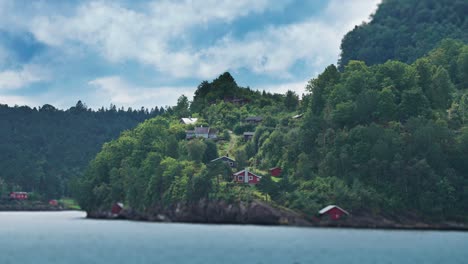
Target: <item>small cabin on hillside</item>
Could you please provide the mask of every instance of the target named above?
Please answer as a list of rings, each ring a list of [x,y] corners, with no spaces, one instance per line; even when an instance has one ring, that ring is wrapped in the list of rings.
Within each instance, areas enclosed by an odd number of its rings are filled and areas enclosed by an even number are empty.
[[[180,121],[181,124],[187,124],[185,125],[194,124],[198,121],[198,118],[181,118]]]
[[[241,106],[246,104],[249,103],[250,100],[243,98],[229,97],[225,97],[224,100],[224,102],[239,105]]]
[[[11,198],[9,199],[16,200],[27,200],[28,198],[28,193],[26,192],[11,192],[9,196]]]
[[[276,177],[280,177],[282,172],[282,169],[279,167],[273,167],[275,168],[270,168],[269,171],[271,176]]]
[[[322,217],[327,216],[332,220],[337,220],[345,216],[350,214],[345,210],[335,205],[329,205],[319,211],[319,215]]]
[[[213,139],[217,139],[217,129],[215,129],[208,127],[196,127],[195,130],[187,130],[186,133],[186,139],[199,138]]]
[[[211,163],[218,162],[223,162],[225,163],[232,168],[238,167],[237,166],[237,164],[235,160],[230,158],[226,156],[222,156],[222,157],[217,158],[210,161]]]
[[[233,178],[234,182],[239,183],[241,183],[255,185],[259,183],[262,177],[253,173],[254,172],[249,171],[248,168],[245,168],[245,169],[233,174]]]
[[[303,117],[303,114],[300,114],[293,116],[292,119],[299,119]]]
[[[263,118],[259,116],[254,116],[250,117],[247,117],[244,121],[247,123],[254,124],[258,124],[262,122],[263,120]]]
[[[243,135],[245,141],[251,140],[253,137],[255,133],[256,132],[244,132]]]

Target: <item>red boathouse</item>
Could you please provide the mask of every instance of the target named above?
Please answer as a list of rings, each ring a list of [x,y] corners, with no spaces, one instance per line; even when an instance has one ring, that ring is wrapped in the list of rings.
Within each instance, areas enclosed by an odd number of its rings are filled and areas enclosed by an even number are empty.
[[[26,192],[11,192],[9,197],[11,198],[9,199],[16,200],[27,200],[28,198],[28,193]]]
[[[121,212],[123,208],[123,204],[121,203],[114,203],[111,208],[111,213],[115,215],[117,215]]]
[[[324,215],[328,215],[328,217],[332,220],[337,220],[341,218],[346,215],[349,215],[349,213],[345,210],[335,205],[330,205],[324,208],[319,211],[319,214],[322,218]]]
[[[249,171],[248,168],[245,168],[245,169],[234,174],[233,173],[234,181],[234,182],[239,183],[252,184],[254,185],[259,183],[262,177],[255,174]]]

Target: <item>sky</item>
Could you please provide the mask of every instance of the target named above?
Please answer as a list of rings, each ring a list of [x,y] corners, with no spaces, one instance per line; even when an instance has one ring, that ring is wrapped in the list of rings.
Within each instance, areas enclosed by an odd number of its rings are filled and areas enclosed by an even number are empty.
[[[307,81],[321,73],[328,65],[337,63],[340,51],[339,47],[342,37],[356,26],[369,20],[381,0],[157,0],[34,0],[0,0],[0,104],[38,106],[50,104],[62,109],[67,109],[81,100],[89,107],[96,109],[102,106],[107,107],[112,103],[118,106],[137,108],[174,105],[181,93],[191,98],[198,85],[204,80],[211,81],[228,70],[240,86],[277,93],[283,93],[290,89],[299,94],[304,93]]]

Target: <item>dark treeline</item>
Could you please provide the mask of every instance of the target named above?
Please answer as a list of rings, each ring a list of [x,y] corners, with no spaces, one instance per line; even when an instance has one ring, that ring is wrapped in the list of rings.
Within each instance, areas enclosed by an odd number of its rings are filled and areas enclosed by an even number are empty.
[[[86,107],[80,100],[75,106],[65,110],[60,110],[48,104],[38,108],[31,108],[27,106],[14,106],[0,105],[0,193],[4,194],[11,190],[34,192],[45,197],[58,197],[68,194],[68,179],[80,176],[89,162],[98,152],[101,148],[103,143],[118,137],[122,131],[133,128],[139,123],[151,117],[158,115],[165,110],[157,108],[149,110],[144,108],[136,110],[119,108],[112,104],[108,109],[103,107],[95,111]]]
[[[344,37],[341,46],[342,51],[340,65],[341,70],[351,60],[359,60],[364,61],[369,65],[383,63],[390,59],[410,63],[423,56],[428,52],[436,47],[443,38],[450,38],[468,42],[468,21],[467,17],[468,9],[468,1],[464,0],[383,0],[375,14],[370,22],[356,27]]]

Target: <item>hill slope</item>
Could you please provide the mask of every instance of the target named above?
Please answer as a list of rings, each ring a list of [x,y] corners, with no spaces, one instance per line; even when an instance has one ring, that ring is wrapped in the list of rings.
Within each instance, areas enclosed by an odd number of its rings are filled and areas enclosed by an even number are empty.
[[[468,44],[468,2],[464,0],[383,0],[373,17],[371,22],[358,26],[344,36],[341,46],[342,53],[339,65],[341,70],[351,60],[360,60],[369,65],[383,63],[390,59],[410,63],[421,57],[434,48],[442,39],[449,38],[458,39]]]
[[[311,93],[299,105],[289,108],[288,94],[276,95],[254,93],[245,92],[248,103],[241,105],[235,102],[203,100],[199,96],[197,108],[203,110],[190,113],[200,118],[200,124],[218,128],[224,138],[223,130],[232,130],[240,136],[245,131],[255,131],[252,140],[244,140],[239,137],[227,137],[216,143],[210,140],[197,139],[188,141],[184,139],[184,131],[193,127],[178,124],[177,113],[150,120],[106,145],[91,164],[87,173],[76,190],[82,207],[91,211],[109,209],[112,203],[120,201],[139,212],[158,212],[202,201],[236,203],[261,199],[277,206],[290,208],[312,217],[322,207],[329,204],[338,204],[357,215],[405,215],[433,221],[450,220],[466,221],[468,209],[468,168],[465,161],[468,157],[468,98],[466,64],[468,45],[448,39],[426,57],[410,65],[394,61],[367,67],[364,62],[351,61],[341,73],[332,65],[316,78],[309,82],[308,89]],[[239,170],[247,166],[264,177],[255,188],[234,183],[229,168],[212,164],[210,160],[220,154],[216,149],[226,149],[226,141],[237,139],[229,153],[237,162]],[[273,181],[266,173],[268,169],[275,166],[283,167],[283,179]],[[248,116],[263,116],[260,124],[238,123]],[[206,94],[218,93],[217,80],[206,84]],[[174,108],[187,114],[190,109],[182,103]],[[302,118],[292,119],[296,109],[306,112]],[[456,61],[457,72],[451,68]]]

